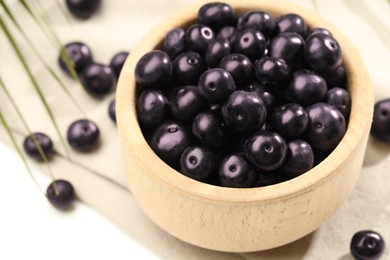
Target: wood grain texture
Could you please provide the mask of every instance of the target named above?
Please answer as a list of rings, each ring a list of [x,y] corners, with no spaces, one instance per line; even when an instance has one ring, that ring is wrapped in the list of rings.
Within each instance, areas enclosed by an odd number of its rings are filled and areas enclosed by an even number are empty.
[[[352,191],[360,172],[372,118],[373,108],[373,96],[370,80],[362,60],[349,41],[332,25],[322,19],[319,15],[285,1],[253,0],[227,0],[238,13],[253,10],[262,10],[270,12],[276,16],[288,13],[298,13],[306,20],[310,27],[321,27],[328,28],[338,41],[343,51],[344,64],[348,75],[348,84],[352,102],[351,114],[348,129],[343,139],[331,155],[310,171],[289,181],[266,187],[246,189],[238,189],[218,187],[198,182],[184,176],[170,168],[158,158],[147,144],[138,125],[135,107],[135,86],[134,69],[137,62],[145,53],[157,47],[170,29],[177,27],[184,27],[195,21],[200,4],[194,5],[164,20],[143,39],[132,52],[124,67],[118,84],[117,97],[117,118],[123,153],[129,185],[138,203],[148,216],[162,228],[177,238],[198,246],[215,250],[231,252],[246,252],[264,250],[286,244],[300,238],[316,229],[336,211]]]

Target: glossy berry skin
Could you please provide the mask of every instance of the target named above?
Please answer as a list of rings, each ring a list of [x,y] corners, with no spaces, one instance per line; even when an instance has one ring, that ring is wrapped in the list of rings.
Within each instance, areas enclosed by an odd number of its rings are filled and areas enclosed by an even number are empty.
[[[170,101],[170,109],[171,113],[175,118],[180,120],[185,121],[191,120],[204,109],[207,107],[207,103],[201,96],[198,91],[198,86],[184,86],[177,91]]]
[[[192,126],[192,131],[195,136],[207,147],[212,148],[216,148],[222,145],[224,141],[225,133],[225,127],[221,117],[216,111],[204,111],[196,116],[193,121]]]
[[[129,52],[120,52],[113,56],[113,57],[110,62],[110,66],[118,80],[120,73],[127,58],[129,54]]]
[[[303,107],[297,104],[289,103],[275,108],[271,117],[271,125],[274,130],[282,135],[286,138],[292,138],[297,137],[303,134],[307,128],[309,123],[309,118],[307,113]]]
[[[192,51],[197,52],[203,55],[207,50],[208,46],[213,40],[215,36],[213,30],[209,27],[203,24],[194,24],[187,29],[185,37],[187,44],[188,49]]]
[[[314,34],[307,38],[304,50],[304,58],[306,62],[313,70],[318,71],[331,71],[336,69],[340,66],[342,62],[342,58],[341,49],[337,41],[332,37],[328,35],[324,34]]]
[[[74,16],[81,19],[87,19],[91,17],[92,15],[96,13],[101,5],[101,0],[66,0],[66,5],[70,13]]]
[[[89,120],[85,119],[80,119],[82,120],[77,120],[72,123],[68,128],[67,133],[67,139],[72,148],[78,151],[83,152],[87,152],[97,147],[99,143],[100,139],[100,132],[98,126],[93,122]]]
[[[339,143],[343,137],[346,131],[346,122],[341,112],[332,106],[325,103],[320,102],[312,105],[306,108],[306,112],[308,113],[310,120],[307,130],[305,134],[305,140],[311,145],[312,149],[316,152],[329,152],[333,150]]]
[[[198,23],[207,25],[208,26],[214,29],[217,29],[223,26],[229,25],[233,24],[235,19],[234,15],[234,11],[231,6],[225,3],[215,2],[211,3],[209,3],[204,5],[199,9],[198,16]]]
[[[163,51],[169,55],[171,59],[175,59],[178,55],[186,50],[187,46],[185,38],[185,30],[181,28],[175,28],[168,32],[165,38],[164,39],[163,47]]]
[[[180,165],[181,173],[186,176],[199,181],[205,181],[209,179],[213,173],[215,169],[216,165],[215,161],[214,154],[206,148],[202,146],[196,145],[198,146],[191,146],[186,149],[182,154],[180,158]]]
[[[135,72],[135,76],[137,83],[141,84],[148,85],[160,84],[167,81],[171,78],[173,70],[173,66],[170,57],[164,52],[158,50],[154,50],[146,54],[140,59],[136,65]]]
[[[282,33],[275,37],[273,39],[269,48],[269,52],[270,56],[275,58],[282,59],[286,61],[290,68],[294,68],[294,67],[297,62],[299,57],[302,55],[305,43],[304,39],[300,35],[296,33],[290,32],[285,32],[287,33]]]
[[[210,69],[204,72],[201,76],[198,84],[199,92],[203,98],[212,104],[216,104],[224,102],[229,95],[235,91],[236,87],[235,83],[233,79],[229,73],[225,70],[220,68],[213,68],[215,69]]]
[[[286,98],[292,102],[297,103],[301,105],[306,106],[313,104],[322,100],[326,97],[327,91],[327,85],[324,79],[318,74],[312,71],[308,70],[298,70],[293,74],[291,79],[286,89]]]
[[[105,95],[111,92],[114,88],[116,84],[116,77],[111,67],[101,64],[95,63],[91,63],[85,67],[84,71],[80,74],[80,79],[85,90],[91,94],[96,96],[100,96]]]
[[[279,33],[292,32],[296,33],[305,38],[307,34],[307,27],[306,23],[302,17],[296,14],[287,14],[282,16],[278,19],[276,24],[277,30]]]
[[[231,53],[231,47],[229,41],[222,39],[217,39],[209,45],[205,55],[205,60],[208,67],[213,68],[218,66],[222,58]]]
[[[390,143],[390,99],[383,99],[376,103],[374,107],[374,111],[373,120],[371,128],[371,135],[381,141]]]
[[[222,108],[222,117],[228,128],[236,131],[241,132],[255,131],[260,129],[263,125],[267,116],[267,110],[262,100],[256,95],[252,93],[240,90],[241,91],[236,91],[231,94],[225,103]]]
[[[314,163],[314,154],[312,149],[310,145],[306,142],[302,140],[297,139],[289,142],[288,145],[288,150],[286,158],[284,163],[281,169],[282,174],[289,178],[293,178],[298,176],[308,171],[313,167]]]
[[[241,30],[251,28],[259,31],[263,34],[266,35],[270,35],[274,32],[276,27],[276,23],[274,17],[270,14],[266,12],[258,11],[255,11],[244,14],[240,20],[237,27]]]
[[[230,74],[233,78],[236,84],[242,83],[246,82],[250,80],[252,76],[253,65],[249,58],[242,54],[237,53],[233,53],[224,57],[221,61],[219,65],[219,67],[224,69],[225,70],[230,73]]]
[[[220,164],[219,168],[219,172],[220,182],[223,187],[242,188],[247,188],[252,187],[256,179],[256,173],[240,153],[233,153],[223,158]]]
[[[90,64],[93,60],[93,56],[91,51],[89,47],[85,44],[81,42],[71,42],[65,45],[64,49],[67,53],[71,62],[76,73],[79,74],[82,72],[86,65]],[[61,69],[69,75],[71,75],[71,73],[68,68],[68,64],[63,60],[60,53],[58,60]]]
[[[272,57],[263,57],[255,63],[254,70],[256,78],[263,84],[270,84],[277,85],[285,82],[289,79],[290,75],[290,69],[284,60]]]
[[[160,124],[164,120],[165,120],[168,115],[169,111],[169,102],[165,95],[159,90],[149,89],[145,89],[140,95],[137,100],[136,106],[138,119],[142,127],[151,128],[155,127]]]
[[[326,97],[325,102],[333,106],[339,110],[343,115],[346,119],[349,116],[351,108],[351,100],[349,94],[345,89],[337,87],[330,89],[327,93]]]
[[[378,233],[374,231],[370,230],[363,230],[354,234],[351,240],[350,245],[350,251],[354,258],[358,260],[379,260],[385,250],[385,242],[382,236]]]
[[[71,183],[65,180],[60,179],[52,182],[47,188],[46,192],[46,196],[49,201],[52,205],[58,209],[62,210],[66,210],[70,208],[73,202],[76,198],[75,193],[75,191]],[[58,195],[56,192],[55,186],[56,186],[58,190]]]
[[[275,132],[262,131],[257,133],[248,139],[246,143],[245,152],[246,158],[257,168],[264,171],[272,171],[277,169],[282,166],[283,163],[287,154],[287,145],[284,140],[282,136]]]
[[[203,58],[199,54],[195,52],[184,52],[177,57],[173,62],[174,74],[179,81],[184,84],[190,84],[194,85],[197,84],[200,76],[206,69],[206,65]]]
[[[257,59],[263,55],[266,48],[266,42],[265,38],[261,32],[254,29],[249,28],[242,31],[238,33],[236,41],[234,47],[234,52],[243,54],[252,60],[256,60]]]
[[[150,142],[151,147],[156,154],[165,162],[169,165],[171,165],[179,162],[181,155],[185,149],[191,145],[192,141],[192,137],[189,131],[184,124],[178,121],[171,120],[166,122],[165,122],[158,127],[152,136]]]
[[[276,98],[274,93],[271,88],[274,86],[266,85],[256,82],[252,82],[243,86],[241,90],[252,93],[258,96],[263,102],[267,110],[267,116],[271,115],[276,103]]]
[[[116,99],[114,98],[110,103],[109,105],[108,112],[110,118],[115,124],[116,122]]]
[[[51,155],[52,155],[54,151],[53,149],[53,145],[52,141],[49,136],[43,133],[37,132],[31,135],[27,136],[24,140],[23,145],[24,150],[27,154],[29,156],[34,159],[38,161],[43,161],[43,159],[39,150],[33,139],[32,135],[34,136],[37,142],[40,146],[46,158],[49,159]]]

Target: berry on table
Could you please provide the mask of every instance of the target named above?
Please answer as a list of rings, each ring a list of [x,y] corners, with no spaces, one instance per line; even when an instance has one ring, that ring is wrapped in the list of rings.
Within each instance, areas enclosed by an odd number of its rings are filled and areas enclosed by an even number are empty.
[[[129,54],[129,52],[123,52],[125,51],[117,53],[113,56],[110,62],[110,66],[118,80],[120,73],[127,58]]]
[[[68,127],[67,134],[67,138],[68,142],[71,146],[73,148],[78,151],[83,152],[87,152],[97,147],[99,143],[100,137],[100,132],[98,126],[93,122],[87,119],[81,119],[75,121]]]
[[[101,64],[95,63],[91,63],[85,67],[83,71],[80,75],[80,79],[85,90],[91,94],[96,96],[100,96],[105,95],[111,92],[114,88],[116,84],[116,77],[111,67]]]
[[[59,64],[61,69],[69,75],[72,75],[70,71],[69,66],[71,66],[77,74],[81,73],[88,64],[92,63],[93,59],[92,53],[90,48],[85,44],[81,42],[71,42],[66,44],[60,52],[58,59]],[[62,53],[64,51],[67,53]]]
[[[374,107],[374,113],[373,120],[371,128],[371,135],[381,141],[390,143],[390,98],[386,99],[384,99],[377,102]]]
[[[52,139],[51,141],[50,137],[45,134],[40,132],[37,132],[30,135],[25,138],[23,143],[23,147],[28,156],[38,161],[43,161],[44,159],[42,157],[38,147],[34,141],[32,135],[35,137],[35,141],[38,143],[42,150],[42,151],[47,159],[50,159],[50,156],[54,153]]]
[[[115,123],[116,123],[116,99],[114,98],[109,104],[108,113],[111,120]]]
[[[47,198],[52,205],[57,208],[61,210],[64,210],[69,209],[76,197],[75,196],[75,192],[73,187],[71,183],[65,180],[60,179],[54,181],[47,187],[46,194]]]
[[[66,0],[66,5],[70,13],[74,16],[81,19],[87,19],[91,17],[92,15],[96,13],[101,5],[102,0]]]
[[[381,257],[384,252],[385,248],[385,242],[382,236],[378,233],[374,231],[370,230],[363,230],[354,234],[351,240],[350,245],[350,251],[354,258],[358,260],[377,260]]]

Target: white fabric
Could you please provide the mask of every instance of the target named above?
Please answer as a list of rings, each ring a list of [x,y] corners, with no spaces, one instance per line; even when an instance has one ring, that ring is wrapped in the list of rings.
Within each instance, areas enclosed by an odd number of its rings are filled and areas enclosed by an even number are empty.
[[[74,163],[69,162],[64,156],[64,150],[58,137],[28,78],[16,58],[4,35],[0,32],[0,74],[10,88],[12,93],[33,131],[43,131],[53,138],[56,150],[60,153],[50,164],[56,177],[70,180],[75,185],[79,199],[94,208],[155,254],[164,259],[332,259],[352,259],[349,253],[349,240],[355,232],[364,229],[374,229],[381,233],[387,241],[387,247],[390,248],[390,146],[370,139],[364,165],[360,179],[352,195],[334,215],[315,232],[293,243],[273,250],[244,254],[231,254],[211,251],[195,247],[180,241],[166,233],[150,221],[137,205],[127,187],[122,166],[117,131],[107,114],[108,105],[114,93],[100,100],[92,98],[75,82],[64,75],[57,66],[57,48],[53,48],[19,5],[13,5],[13,10],[49,64],[62,78],[71,92],[90,118],[99,125],[102,135],[102,144],[96,152],[83,154],[69,150]],[[56,7],[53,1],[42,1],[54,22],[63,42],[78,40],[83,41],[91,47],[96,61],[107,64],[114,54],[123,50],[131,50],[138,40],[157,23],[172,12],[176,11],[193,2],[189,0],[129,1],[112,0],[103,2],[102,10],[89,21],[74,21],[70,25]],[[390,36],[390,4],[385,0],[345,0],[341,1],[325,0],[316,0],[320,14],[335,24],[353,41],[366,63],[372,78],[376,100],[390,96],[390,72],[390,48],[388,44]],[[58,121],[61,134],[65,136],[67,127],[72,121],[81,118],[82,114],[76,108],[39,62],[15,29],[14,31],[34,74],[38,79]],[[7,99],[0,90],[0,105],[15,130],[22,133],[18,138],[20,144],[26,133]],[[293,2],[315,9],[311,0],[301,1],[295,0]],[[0,141],[10,144],[4,130],[0,128]],[[45,167],[29,160],[33,164],[42,168],[42,172],[47,172]],[[390,252],[388,248],[383,259],[390,258]]]

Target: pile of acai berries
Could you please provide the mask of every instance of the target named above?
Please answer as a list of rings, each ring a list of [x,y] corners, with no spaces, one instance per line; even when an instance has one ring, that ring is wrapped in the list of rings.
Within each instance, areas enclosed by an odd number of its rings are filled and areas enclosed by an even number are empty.
[[[186,28],[174,28],[168,32],[160,48],[145,54],[138,62],[135,69],[137,88],[136,106],[139,124],[146,139],[153,151],[166,163],[183,174],[196,180],[220,186],[242,188],[270,185],[293,178],[306,172],[332,152],[344,136],[350,111],[351,101],[346,86],[346,77],[339,44],[328,30],[321,28],[309,28],[302,17],[296,14],[288,14],[278,17],[264,11],[256,10],[242,14],[236,14],[230,5],[223,3],[210,3],[200,7],[197,22]]]

